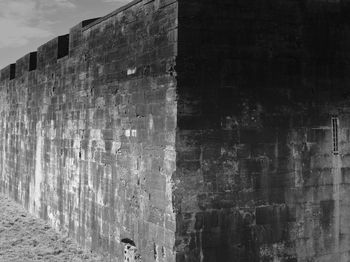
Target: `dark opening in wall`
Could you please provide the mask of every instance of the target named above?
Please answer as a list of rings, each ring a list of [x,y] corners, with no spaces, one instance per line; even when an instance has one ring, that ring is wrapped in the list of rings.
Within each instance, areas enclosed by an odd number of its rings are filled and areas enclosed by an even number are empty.
[[[82,21],[82,27],[84,27],[97,20],[101,18],[99,17],[97,18],[95,18]]]
[[[57,59],[59,59],[63,57],[68,55],[69,51],[69,34],[61,36],[58,37],[58,46]]]
[[[334,155],[338,155],[339,151],[338,146],[338,132],[339,120],[337,116],[333,116],[331,120],[332,124],[332,133],[333,149],[333,153]]]
[[[30,53],[29,62],[29,71],[31,71],[36,70],[37,66],[37,52],[32,52]]]
[[[11,64],[10,67],[10,80],[14,79],[16,75],[16,64]]]

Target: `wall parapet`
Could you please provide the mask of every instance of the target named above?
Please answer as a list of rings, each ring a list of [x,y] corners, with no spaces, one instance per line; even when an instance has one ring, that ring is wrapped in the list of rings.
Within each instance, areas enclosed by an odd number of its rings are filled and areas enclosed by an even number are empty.
[[[32,213],[50,222],[57,229],[68,233],[84,247],[106,255],[106,261],[122,261],[128,249],[130,257],[143,259],[175,262],[175,215],[173,211],[171,193],[171,176],[175,172],[176,96],[176,75],[174,68],[177,52],[176,32],[177,28],[177,0],[171,0],[171,4],[160,9],[157,1],[134,1],[103,18],[95,18],[83,21],[71,28],[68,34],[56,37],[16,61],[15,79],[10,81],[11,69],[10,65],[1,70],[0,87],[0,191],[9,195]],[[93,30],[83,31],[93,25]]]
[[[95,21],[94,21],[88,25],[83,28],[84,31],[112,17],[118,14],[143,1],[146,1],[144,0],[134,0],[129,3],[123,6],[108,14],[107,15],[100,18]],[[145,2],[152,2],[156,0],[154,0],[148,0]]]
[[[71,28],[70,33],[65,35],[59,36],[52,39],[40,46],[35,52],[31,52],[33,55],[29,56],[33,59],[30,61],[34,61],[34,54],[34,53],[38,53],[37,66],[33,65],[37,63],[32,62],[29,72],[36,69],[43,69],[47,65],[51,65],[58,61],[56,60],[62,58],[67,55],[71,56],[75,53],[70,52],[71,47],[76,47],[71,42],[70,38],[71,38],[70,34],[74,32],[78,27],[80,32],[79,33],[92,27],[102,22],[119,13],[120,13],[142,1],[143,0],[135,0],[102,17],[87,19],[82,21],[76,26]],[[15,73],[11,75],[11,80],[16,78],[17,75],[22,75],[24,72],[21,66],[21,70],[17,70],[18,74]],[[25,56],[17,60],[15,64],[24,62],[23,59],[27,60],[27,54]],[[7,66],[2,69],[5,69],[4,74],[6,70]],[[150,2],[155,0],[151,0]],[[57,45],[57,47],[54,46]]]

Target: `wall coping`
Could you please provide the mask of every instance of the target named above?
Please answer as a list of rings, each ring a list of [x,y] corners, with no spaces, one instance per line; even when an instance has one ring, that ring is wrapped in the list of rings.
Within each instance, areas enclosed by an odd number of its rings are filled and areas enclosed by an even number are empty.
[[[130,2],[110,13],[105,16],[102,17],[91,23],[83,28],[82,30],[85,31],[98,24],[99,24],[104,21],[114,16],[139,3],[143,1],[144,0],[134,0]]]
[[[97,25],[110,18],[122,12],[139,3],[145,0],[134,0],[120,7],[114,11],[102,17],[98,18],[94,18],[81,21],[80,24],[82,28],[83,29],[80,30],[85,31],[92,27]],[[40,49],[41,48],[49,43],[58,39],[58,37],[56,37],[39,46],[36,51],[32,51],[34,54],[34,52],[38,52]],[[89,23],[85,26],[83,26],[84,21],[85,22],[88,22],[91,21],[93,22]],[[2,70],[5,69],[11,65],[8,65],[1,69],[0,71],[4,71]],[[155,0],[147,0],[147,2],[150,2]]]

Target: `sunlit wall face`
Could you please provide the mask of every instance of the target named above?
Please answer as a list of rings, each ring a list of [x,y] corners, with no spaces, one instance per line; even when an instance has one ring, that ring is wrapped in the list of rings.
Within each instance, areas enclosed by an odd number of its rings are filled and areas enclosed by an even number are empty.
[[[32,0],[1,0],[0,5],[0,69],[11,63],[15,62],[18,58],[25,54],[36,50],[38,46],[56,36],[68,33],[69,28],[83,20],[106,15],[106,14],[131,1],[129,0]]]

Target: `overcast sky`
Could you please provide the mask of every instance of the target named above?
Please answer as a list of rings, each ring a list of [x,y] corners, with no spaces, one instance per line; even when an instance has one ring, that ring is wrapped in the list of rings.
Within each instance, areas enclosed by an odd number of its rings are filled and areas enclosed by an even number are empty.
[[[119,7],[131,1],[132,0],[0,0],[0,69],[15,61],[29,52],[35,51],[38,47],[56,36],[68,33],[69,29],[83,20],[103,16],[113,11]]]

